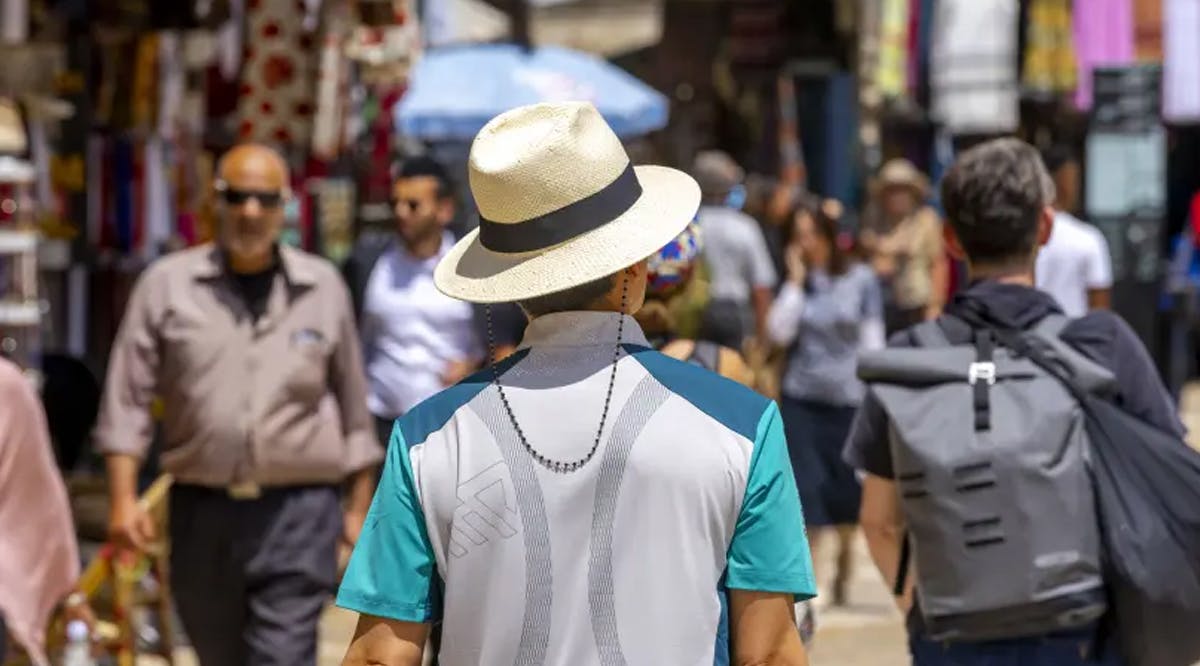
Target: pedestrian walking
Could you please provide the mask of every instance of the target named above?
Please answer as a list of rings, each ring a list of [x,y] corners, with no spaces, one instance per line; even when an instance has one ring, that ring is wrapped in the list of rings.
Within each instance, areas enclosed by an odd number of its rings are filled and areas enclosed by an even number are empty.
[[[1053,228],[1049,240],[1039,253],[1036,264],[1036,286],[1053,296],[1068,316],[1079,317],[1087,313],[1089,309],[1109,307],[1111,300],[1112,276],[1111,258],[1107,242],[1100,230],[1072,215],[1078,206],[1079,177],[1080,169],[1078,160],[1070,150],[1061,146],[1055,146],[1043,153],[1043,159],[1053,179],[1055,215]]]
[[[963,152],[941,184],[952,255],[966,260],[973,284],[953,300],[940,319],[906,330],[890,341],[895,348],[863,360],[862,374],[873,377],[848,441],[844,458],[864,473],[861,520],[874,561],[885,579],[893,583],[907,611],[912,662],[918,666],[1122,664],[1107,603],[1093,493],[1088,475],[1080,408],[1066,387],[1009,346],[1012,340],[1036,339],[1083,382],[1090,378],[1113,392],[1112,398],[1132,416],[1182,438],[1182,425],[1145,349],[1125,321],[1104,310],[1069,321],[1052,297],[1034,288],[1036,255],[1051,235],[1054,218],[1050,178],[1035,148],[1015,139],[999,139]]]
[[[171,583],[183,625],[203,666],[316,664],[318,618],[336,584],[338,542],[354,545],[374,489],[375,469],[382,456],[370,416],[359,342],[347,289],[330,263],[279,243],[289,182],[287,166],[276,152],[258,144],[236,146],[221,159],[215,189],[219,242],[171,254],[150,265],[135,286],[113,348],[95,441],[107,458],[110,498],[109,536],[122,547],[141,549],[154,537],[154,525],[137,503],[136,477],[154,431],[148,407],[156,395],[163,400],[161,468],[175,478],[170,497]]]
[[[884,285],[885,324],[889,335],[919,322],[936,317],[940,312],[946,298],[949,275],[949,267],[942,240],[942,226],[936,212],[924,203],[928,196],[928,179],[909,161],[895,158],[884,165],[872,187],[871,198],[860,237],[860,241],[872,267]]]
[[[455,217],[456,206],[453,186],[444,168],[430,156],[415,156],[396,164],[392,192],[395,229],[379,238],[367,237],[344,270],[355,298],[369,387],[368,401],[381,443],[388,441],[395,419],[441,390],[456,383],[478,370],[482,363],[486,322],[482,308],[448,298],[436,290],[433,280],[434,267],[456,242],[448,229]],[[515,350],[526,321],[519,309],[511,305],[497,308],[493,315],[493,330],[498,339],[498,355],[503,357]]]
[[[696,665],[718,663],[807,663],[793,613],[793,601],[813,595],[810,556],[777,408],[770,401],[712,373],[654,352],[632,316],[643,303],[647,277],[646,259],[685,229],[699,205],[699,189],[688,175],[662,167],[632,165],[616,135],[587,102],[525,106],[493,118],[473,142],[469,163],[471,187],[482,218],[481,227],[448,252],[435,273],[439,290],[472,303],[519,302],[532,319],[518,354],[423,403],[398,420],[370,517],[339,592],[338,604],[363,614],[344,664],[417,665],[431,622],[443,625],[442,666],[506,663],[605,664],[628,663]]]
[[[65,485],[57,467],[44,412],[32,383],[10,361],[0,358],[0,525],[0,619],[0,663],[4,663],[9,638],[37,666],[48,664],[45,648],[45,633],[51,614],[58,608],[70,619],[91,620],[84,595],[72,592],[80,573],[80,562],[71,510]]]
[[[858,352],[882,348],[885,344],[879,283],[868,266],[853,260],[837,243],[839,207],[835,201],[810,197],[795,212],[786,245],[787,279],[774,303],[767,322],[772,343],[787,350],[781,386],[783,422],[813,548],[832,537],[836,554],[830,601],[835,605],[845,605],[860,505],[861,489],[854,469],[841,460],[841,452],[865,388],[855,375]]]
[[[777,278],[775,267],[759,224],[742,210],[746,197],[744,170],[727,154],[720,151],[704,151],[697,156],[692,171],[702,190],[702,204],[697,219],[697,223],[706,240],[702,256],[708,270],[711,300],[706,312],[706,325],[713,334],[721,333],[716,341],[741,351],[747,341],[765,341],[765,324]]]
[[[708,301],[708,282],[697,273],[700,266],[699,257],[703,242],[702,235],[694,222],[682,233],[648,259],[648,283],[646,301],[634,317],[654,348],[668,356],[694,364],[747,386],[753,386],[754,376],[739,350],[724,346],[706,337],[701,313]]]

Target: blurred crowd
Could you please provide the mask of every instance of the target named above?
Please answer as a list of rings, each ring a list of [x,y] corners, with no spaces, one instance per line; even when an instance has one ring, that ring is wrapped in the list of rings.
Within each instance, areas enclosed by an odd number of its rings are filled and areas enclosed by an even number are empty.
[[[267,147],[245,144],[222,158],[215,197],[222,224],[219,243],[177,252],[151,265],[135,287],[113,348],[93,440],[107,463],[110,539],[121,548],[144,552],[163,536],[138,494],[146,486],[139,468],[148,457],[174,480],[170,501],[171,581],[181,618],[203,664],[304,663],[314,650],[315,625],[367,517],[377,471],[396,420],[433,395],[513,353],[520,346],[527,316],[515,304],[471,305],[445,297],[434,285],[435,267],[453,249],[458,189],[443,166],[429,156],[404,159],[392,171],[394,229],[363,234],[340,272],[328,263],[279,243],[289,180],[285,163]],[[712,370],[778,400],[813,546],[836,548],[835,570],[817,572],[826,603],[845,604],[861,496],[860,477],[841,454],[866,389],[855,373],[859,353],[883,348],[892,334],[938,316],[954,294],[967,286],[961,260],[949,250],[928,177],[905,159],[890,160],[874,175],[862,210],[816,195],[759,187],[728,154],[709,150],[698,155],[690,172],[702,188],[702,205],[689,229],[649,259],[649,291],[637,318],[652,344],[668,355]],[[78,566],[74,529],[55,460],[48,453],[46,423],[18,374],[0,367],[0,421],[0,434],[22,444],[0,447],[0,532],[8,535],[0,549],[0,620],[20,648],[40,656],[47,619],[56,606],[83,617],[88,601],[72,592]],[[1053,234],[1037,262],[1037,282],[1073,317],[1107,305],[1112,279],[1104,237],[1078,219],[1079,163],[1072,153],[1056,146],[1042,156],[1054,180],[1056,215]],[[29,508],[45,514],[30,522]]]

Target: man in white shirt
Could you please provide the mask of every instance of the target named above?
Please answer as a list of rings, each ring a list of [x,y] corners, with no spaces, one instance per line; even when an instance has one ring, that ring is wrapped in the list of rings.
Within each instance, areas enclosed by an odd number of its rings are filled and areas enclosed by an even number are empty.
[[[368,406],[376,418],[382,440],[387,442],[394,420],[443,388],[453,385],[475,370],[484,356],[472,305],[443,296],[433,284],[434,268],[455,243],[447,228],[454,216],[452,189],[444,169],[431,158],[419,157],[404,161],[395,177],[392,190],[398,237],[373,264],[364,288],[361,324],[369,389]]]
[[[1106,240],[1097,228],[1080,220],[1067,211],[1075,210],[1078,202],[1079,162],[1070,151],[1062,147],[1054,147],[1044,153],[1043,159],[1054,180],[1056,193],[1055,206],[1057,210],[1050,240],[1038,253],[1036,268],[1037,287],[1053,296],[1068,316],[1075,318],[1085,315],[1089,310],[1109,307],[1112,282],[1111,258]]]

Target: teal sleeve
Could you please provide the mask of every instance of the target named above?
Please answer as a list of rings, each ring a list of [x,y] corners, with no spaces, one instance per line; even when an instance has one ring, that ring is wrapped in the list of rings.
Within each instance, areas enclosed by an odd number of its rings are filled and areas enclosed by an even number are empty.
[[[748,483],[732,541],[728,552],[726,586],[732,589],[767,592],[792,593],[800,600],[811,598],[816,594],[811,558],[800,501],[791,466],[779,410],[772,402],[760,419],[750,463]]]
[[[409,454],[410,450],[399,427],[393,431],[382,475],[358,541],[352,555],[337,596],[337,605],[363,614],[400,621],[422,623],[439,621],[441,612],[440,585],[436,562],[416,488]]]

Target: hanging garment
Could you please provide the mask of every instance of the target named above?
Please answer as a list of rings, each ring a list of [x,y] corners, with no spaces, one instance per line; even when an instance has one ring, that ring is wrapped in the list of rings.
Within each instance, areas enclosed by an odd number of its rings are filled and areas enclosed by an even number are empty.
[[[907,93],[907,77],[909,42],[910,0],[883,0],[882,7],[878,66],[876,78],[880,92],[887,98],[901,97]]]
[[[1165,0],[1164,15],[1164,43],[1165,57],[1164,67],[1163,116],[1168,122],[1193,124],[1200,122],[1200,0]]]
[[[317,69],[317,35],[305,29],[307,4],[301,0],[294,2],[248,2],[246,12],[245,59],[242,72],[238,104],[238,134],[240,139],[292,146],[307,146],[312,136]]]
[[[1161,62],[1164,56],[1163,45],[1163,24],[1164,20],[1163,7],[1164,0],[1134,0],[1135,48],[1137,60],[1143,62]]]
[[[322,160],[333,160],[339,155],[345,133],[350,81],[350,63],[343,47],[350,33],[351,19],[344,10],[345,5],[335,5],[328,13],[324,22],[319,58],[316,94],[316,108],[312,140],[312,154]]]
[[[1092,105],[1092,74],[1095,67],[1127,65],[1133,61],[1134,44],[1132,0],[1088,0],[1085,8],[1077,7],[1073,14],[1073,30],[1078,63],[1078,81],[1075,100],[1077,108],[1088,111]]]
[[[1017,0],[941,0],[935,7],[930,66],[932,109],[933,116],[953,134],[998,133],[1016,130],[1019,122],[1019,96],[1017,76],[1017,39],[1019,23],[1019,8]]]
[[[1037,94],[1050,95],[1074,91],[1077,84],[1077,65],[1073,46],[1071,0],[1030,0],[1027,22],[1027,42],[1024,53],[1023,84],[1026,89]]]

